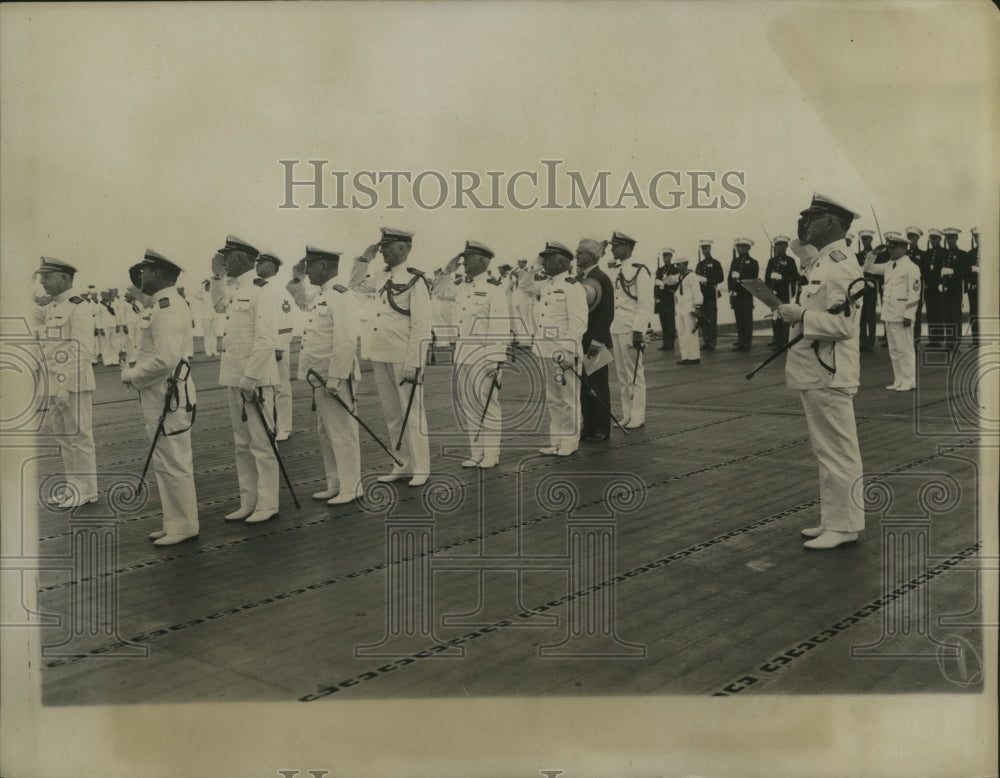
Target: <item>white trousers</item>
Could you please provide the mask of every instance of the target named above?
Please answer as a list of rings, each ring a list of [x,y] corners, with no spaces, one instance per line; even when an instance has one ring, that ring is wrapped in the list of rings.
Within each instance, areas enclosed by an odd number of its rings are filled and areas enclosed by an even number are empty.
[[[915,383],[915,357],[913,335],[913,327],[907,328],[903,326],[902,322],[885,322],[889,353],[894,377],[893,383],[899,386],[913,387]]]
[[[457,365],[455,374],[456,386],[457,410],[462,416],[460,423],[468,433],[471,459],[493,464],[499,461],[502,426],[502,415],[499,390],[495,389],[490,397],[492,380],[489,374],[496,367],[496,362]],[[484,419],[480,432],[480,418]],[[485,405],[489,395],[489,406]],[[484,406],[487,411],[483,417]]]
[[[255,508],[260,511],[277,511],[279,506],[279,483],[280,473],[277,461],[257,411],[251,402],[247,401],[245,407],[247,421],[242,420],[244,404],[238,387],[227,387],[231,422],[233,426],[237,472],[239,483],[241,508]],[[269,423],[273,417],[274,387],[262,387],[264,417]]]
[[[164,431],[159,437],[152,458],[152,468],[155,473],[163,514],[163,530],[169,535],[191,535],[199,533],[199,523],[193,465],[190,430],[174,435],[167,434],[187,425],[190,417],[184,410],[185,394],[183,385],[180,390],[180,405],[176,412],[168,413],[164,422]],[[156,432],[160,415],[163,410],[166,388],[165,381],[140,390],[140,400],[147,434],[151,443]],[[196,401],[193,384],[189,382],[189,397],[192,404]]]
[[[399,452],[395,450],[413,384],[407,383],[399,385],[403,375],[403,364],[372,362],[373,371],[390,438],[386,443],[402,463],[402,467],[393,467],[396,472],[425,476],[430,474],[429,447],[422,384],[417,387]]]
[[[279,382],[275,387],[276,430],[278,435],[292,433],[292,394],[290,378],[290,360],[289,351],[285,350],[282,354],[282,359],[277,363]]]
[[[95,498],[98,494],[95,445],[92,428],[92,413],[93,391],[70,393],[66,407],[58,407],[50,400],[47,411],[47,422],[50,432],[58,439],[67,487],[77,496],[83,499]]]
[[[550,447],[558,447],[562,453],[570,453],[578,450],[580,433],[580,382],[567,368],[564,375],[565,385],[559,375],[563,372],[551,360],[543,360],[543,366],[546,376],[546,405],[549,415],[549,429]],[[581,373],[582,367],[577,365],[576,370]]]
[[[646,384],[644,372],[644,354],[632,347],[632,332],[624,333],[612,333],[615,372],[620,391],[623,425],[627,419],[630,424],[638,425],[644,423],[646,408]],[[638,369],[636,370],[636,355],[639,355]],[[633,387],[633,372],[636,376]]]
[[[203,334],[203,350],[206,356],[215,356],[217,352],[216,323],[214,316],[210,318],[203,318],[201,322]]]
[[[358,494],[361,487],[360,462],[359,425],[335,399],[319,388],[316,392],[317,426],[321,451],[323,458],[327,490]],[[345,402],[350,402],[350,393],[345,389],[340,393]]]
[[[675,311],[675,321],[677,332],[677,341],[682,359],[700,359],[700,347],[698,334],[695,330],[695,316],[690,312]]]
[[[800,391],[802,404],[804,408],[813,451],[818,461],[821,509],[821,524],[824,530],[843,532],[860,532],[866,526],[863,506],[855,503],[852,494],[855,483],[863,477],[863,468],[858,441],[852,396],[835,389],[813,389]],[[861,498],[860,484],[857,493]]]

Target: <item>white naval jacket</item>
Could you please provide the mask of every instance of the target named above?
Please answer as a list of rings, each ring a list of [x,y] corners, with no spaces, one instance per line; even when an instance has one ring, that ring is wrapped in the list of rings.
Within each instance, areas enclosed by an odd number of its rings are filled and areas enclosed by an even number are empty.
[[[510,330],[511,326],[507,296],[503,286],[490,283],[485,272],[460,284],[454,284],[452,274],[442,274],[443,281],[436,286],[435,299],[456,302],[455,319],[459,329],[459,337],[456,347],[455,364],[472,364],[482,362],[503,362],[506,358],[506,350],[511,338]]]
[[[360,376],[356,355],[359,324],[354,295],[334,277],[325,282],[312,299],[308,322],[304,327],[298,365],[298,378],[306,381],[308,370],[312,369],[325,380],[331,378],[344,380]]]
[[[636,331],[645,333],[654,313],[653,280],[650,271],[644,264],[637,262],[623,262],[614,280],[615,298],[615,314],[609,330],[613,334],[624,334]]]
[[[582,349],[582,339],[588,324],[588,308],[586,294],[581,284],[566,271],[540,281],[534,281],[529,288],[540,297],[535,307],[536,329],[535,333],[536,343],[540,356],[547,359],[552,358],[557,351],[565,353],[568,360]]]
[[[193,352],[193,330],[188,305],[177,291],[174,285],[158,291],[152,298],[150,306],[143,311],[138,323],[140,338],[139,349],[135,366],[122,372],[122,378],[140,390],[164,381],[171,376],[180,360],[192,358]]]
[[[243,377],[255,381],[258,386],[273,386],[279,382],[277,366],[274,351],[279,348],[277,314],[278,304],[266,286],[261,287],[254,284],[255,272],[251,268],[224,286],[221,281],[212,281],[213,300],[224,299],[226,316],[219,380],[220,385],[238,387]]]
[[[355,263],[350,282],[350,288],[358,293],[375,295],[375,312],[369,321],[370,334],[368,348],[368,358],[374,362],[401,364],[406,369],[423,368],[427,348],[430,342],[432,314],[428,289],[422,274],[411,269],[406,261],[391,269],[373,269],[359,259]],[[403,311],[408,313],[401,313],[393,308],[393,303]]]
[[[48,383],[45,392],[52,397],[61,390],[75,393],[95,390],[95,380],[92,366],[94,351],[94,315],[90,304],[70,288],[55,297],[39,311],[41,346]]]
[[[900,259],[880,264],[867,264],[864,268],[865,272],[884,276],[883,298],[881,316],[882,321],[891,323],[896,322],[900,323],[906,318],[914,320],[921,293],[921,274],[919,268],[905,254]]]
[[[846,315],[842,313],[829,313],[828,309],[841,304],[847,299],[848,289],[852,282],[862,277],[862,271],[844,239],[825,246],[809,267],[802,267],[808,282],[802,284],[799,304],[804,310],[803,320],[791,326],[790,338],[802,333],[805,337],[789,350],[786,362],[786,379],[788,388],[802,390],[824,388],[842,389],[852,395],[856,392],[860,379],[857,309],[853,302]]]

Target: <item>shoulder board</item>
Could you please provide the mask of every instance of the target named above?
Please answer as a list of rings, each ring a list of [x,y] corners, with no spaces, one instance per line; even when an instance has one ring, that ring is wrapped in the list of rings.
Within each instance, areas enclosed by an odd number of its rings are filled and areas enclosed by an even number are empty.
[[[329,304],[324,300],[320,300],[315,304],[318,306],[326,306]]]
[[[408,272],[421,277],[425,276],[424,272],[416,268],[412,267],[407,267]]]
[[[488,278],[487,282],[496,286],[500,286],[502,282],[498,279]]]
[[[348,288],[338,284],[339,285],[334,285],[332,288],[338,292],[343,293],[349,292]]]
[[[165,308],[170,306],[170,299],[167,297],[159,298],[158,303],[160,308]]]
[[[567,276],[566,281],[568,283],[572,284],[577,283],[577,279],[575,277],[571,276]]]
[[[649,269],[645,264],[637,262],[633,262],[632,266],[639,269],[639,271],[644,270],[648,273],[649,273]]]
[[[75,304],[79,304],[83,302],[82,298],[78,296],[72,296],[67,300],[71,303]]]
[[[480,297],[486,297],[487,293],[484,291],[477,291],[473,293],[473,296]]]
[[[254,285],[261,287],[267,285],[268,281],[263,278],[258,277],[253,280]]]
[[[845,254],[839,250],[834,250],[830,252],[830,258],[835,262],[841,262],[847,258]]]

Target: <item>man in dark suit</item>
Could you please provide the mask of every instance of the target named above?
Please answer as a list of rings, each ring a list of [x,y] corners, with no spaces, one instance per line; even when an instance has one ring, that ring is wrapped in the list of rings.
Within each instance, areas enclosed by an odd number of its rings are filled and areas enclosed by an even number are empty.
[[[716,347],[718,331],[718,298],[722,294],[718,288],[725,280],[725,275],[721,263],[712,256],[711,249],[713,241],[709,239],[703,239],[698,242],[701,258],[694,270],[697,277],[705,279],[701,284],[703,297],[702,312],[706,322],[702,330],[703,343],[701,347],[702,351],[714,351]]]
[[[946,245],[940,272],[940,284],[943,330],[944,335],[943,344],[952,349],[956,349],[962,339],[962,306],[965,282],[970,272],[971,261],[967,253],[959,248],[957,242],[961,229],[950,227],[943,229]]]
[[[575,254],[579,279],[586,294],[588,306],[588,324],[582,339],[582,344],[585,355],[592,358],[598,356],[603,348],[612,349],[610,328],[614,315],[614,288],[609,278],[597,265],[604,250],[604,244],[591,239],[582,239]],[[595,443],[607,440],[610,434],[610,394],[608,365],[588,374],[584,374],[584,378],[597,397],[593,397],[586,387],[581,386],[581,404],[582,418],[581,441]]]
[[[778,235],[773,240],[771,257],[768,262],[765,273],[765,283],[778,297],[784,303],[790,302],[795,298],[799,272],[794,258],[786,254],[789,240],[786,236]],[[776,316],[772,322],[772,341],[767,345],[774,349],[779,349],[785,346],[788,340],[789,325]]]

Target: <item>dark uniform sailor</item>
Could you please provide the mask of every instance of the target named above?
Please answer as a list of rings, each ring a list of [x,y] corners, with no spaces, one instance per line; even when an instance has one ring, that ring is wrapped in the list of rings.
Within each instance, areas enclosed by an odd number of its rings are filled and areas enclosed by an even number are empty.
[[[701,258],[695,267],[695,275],[701,279],[705,279],[701,284],[703,298],[702,313],[704,320],[702,335],[702,350],[711,352],[715,350],[717,344],[718,326],[718,299],[722,294],[719,287],[725,280],[725,274],[720,262],[713,257],[711,253],[712,240],[703,239],[698,242]]]
[[[754,242],[748,238],[738,238],[733,242],[736,253],[730,268],[728,285],[731,305],[735,318],[737,337],[733,350],[740,351],[750,351],[753,333],[754,296],[738,282],[759,278],[759,263],[748,253]]]
[[[44,366],[44,385],[47,396],[46,422],[49,433],[59,442],[65,481],[47,498],[47,502],[60,508],[73,508],[86,503],[96,502],[98,493],[95,446],[92,428],[92,406],[95,383],[93,370],[94,316],[91,306],[72,290],[76,267],[60,260],[43,257],[36,272],[50,302],[38,309],[38,329],[41,334],[40,348]]]
[[[853,304],[848,304],[846,312],[831,311],[848,299],[848,288],[863,276],[843,237],[856,214],[829,198],[816,194],[808,208],[801,212],[798,240],[815,248],[818,253],[795,250],[797,255],[804,256],[802,272],[805,277],[799,304],[789,303],[778,307],[778,314],[793,326],[791,336],[803,335],[803,339],[789,350],[786,363],[787,386],[800,392],[813,451],[819,463],[820,521],[818,526],[802,530],[804,536],[812,538],[804,544],[807,549],[830,549],[856,541],[865,521],[863,504],[858,496],[863,470],[858,441],[853,402],[860,380],[857,318]]]
[[[864,291],[860,316],[860,324],[859,345],[860,351],[868,352],[873,350],[876,340],[877,304],[880,293],[882,282],[881,276],[869,273],[863,273],[867,283]],[[859,266],[863,266],[869,253],[873,251],[872,243],[874,235],[873,230],[860,230],[859,234],[862,245],[856,255]]]
[[[422,366],[431,337],[431,306],[427,282],[423,273],[407,264],[414,235],[397,229],[381,228],[381,241],[370,246],[356,260],[349,286],[360,294],[377,294],[377,309],[369,324],[368,357],[371,361],[376,383],[392,444],[399,440],[407,407],[413,397],[398,457],[403,464],[378,479],[387,483],[408,477],[410,486],[424,486],[430,472],[429,445],[424,407]],[[386,264],[384,269],[371,269],[369,264],[378,252],[382,253]]]
[[[967,253],[958,247],[957,242],[961,230],[953,227],[943,228],[946,245],[941,267],[939,288],[941,301],[943,330],[943,344],[951,348],[957,348],[962,336],[962,308],[965,281],[970,273],[971,262]]]
[[[156,545],[172,545],[196,537],[200,533],[191,444],[191,430],[196,400],[194,382],[188,366],[183,381],[171,381],[180,363],[185,360],[189,367],[193,352],[193,329],[188,305],[179,295],[175,283],[182,269],[168,259],[148,249],[143,259],[137,266],[140,272],[140,291],[151,298],[151,305],[143,311],[139,324],[140,338],[135,366],[122,370],[121,381],[137,389],[147,434],[151,441],[155,438],[161,414],[166,406],[162,432],[157,440],[152,459],[163,513],[163,526],[149,535]],[[166,404],[168,394],[172,395],[171,402]]]
[[[631,260],[636,241],[623,233],[615,231],[610,241],[610,245],[618,272],[614,280],[614,315],[610,329],[612,339],[616,379],[619,387],[623,427],[634,429],[644,425],[646,409],[646,382],[643,350],[645,346],[644,336],[653,314],[653,279],[649,269],[645,264]]]
[[[226,298],[226,320],[220,364],[220,385],[227,387],[230,416],[233,428],[241,507],[224,517],[230,521],[243,520],[251,524],[265,521],[275,516],[279,508],[279,466],[259,414],[250,405],[255,394],[262,407],[265,420],[273,419],[274,387],[279,382],[275,352],[278,346],[276,308],[272,294],[255,282],[259,280],[253,270],[259,250],[239,238],[229,236],[224,247],[219,250],[230,283],[225,287],[218,281],[212,281],[213,302]]]
[[[662,248],[660,254],[660,261],[655,275],[654,286],[655,311],[660,321],[662,338],[659,350],[672,350],[676,339],[676,325],[674,315],[674,300],[672,291],[667,287],[665,281],[666,277],[674,273],[671,262],[674,252],[673,248]]]
[[[784,304],[790,302],[795,298],[798,279],[798,270],[794,257],[787,255],[787,249],[790,239],[782,234],[774,237],[772,245],[772,254],[765,269],[765,283]],[[772,323],[772,341],[768,344],[771,348],[778,349],[782,348],[788,341],[788,325],[781,320],[780,316],[774,315]]]

